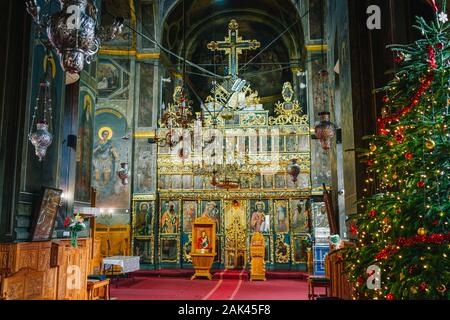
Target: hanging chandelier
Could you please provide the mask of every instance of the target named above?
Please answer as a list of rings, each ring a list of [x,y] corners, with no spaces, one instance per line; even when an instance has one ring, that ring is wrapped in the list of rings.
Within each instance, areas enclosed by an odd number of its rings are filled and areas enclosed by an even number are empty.
[[[152,142],[156,143],[161,147],[167,146],[172,149],[180,143],[183,139],[183,135],[177,136],[175,129],[185,129],[192,130],[194,127],[198,119],[195,119],[193,109],[190,102],[186,97],[183,88],[180,86],[176,86],[173,95],[173,103],[169,103],[167,107],[163,109],[162,115],[160,120],[159,125],[162,130],[156,134]]]
[[[84,68],[85,63],[90,64],[93,57],[98,51],[102,42],[114,39],[119,34],[122,32],[123,22],[123,18],[117,18],[111,27],[105,30],[103,28],[97,29],[97,19],[98,9],[92,0],[59,0],[61,10],[49,16],[41,14],[42,10],[37,4],[35,0],[30,0],[26,2],[27,11],[33,18],[37,26],[38,35],[45,30],[49,41],[48,45],[56,51],[60,59],[62,69],[70,74],[79,74]],[[45,0],[48,9],[52,0]]]
[[[40,83],[35,105],[34,107],[30,129],[28,136],[29,140],[35,148],[35,153],[40,163],[46,155],[48,147],[52,144],[53,136],[49,131],[49,127],[51,127],[52,115],[52,101],[51,96],[52,88],[51,84],[52,78],[52,63],[50,63],[51,57],[51,53],[47,52],[47,67],[44,78]],[[38,116],[42,118],[36,123],[36,131],[32,132],[36,119]]]
[[[245,183],[250,184],[255,180],[258,172],[258,166],[250,164],[248,152],[246,152],[243,161],[236,160],[231,163],[226,163],[226,156],[224,155],[222,163],[215,161],[208,163],[203,160],[201,164],[194,166],[193,171],[194,174],[207,178],[212,186],[223,189],[236,189],[240,187]],[[239,155],[239,150],[234,150],[234,159],[237,159]],[[214,153],[212,158],[215,158]]]

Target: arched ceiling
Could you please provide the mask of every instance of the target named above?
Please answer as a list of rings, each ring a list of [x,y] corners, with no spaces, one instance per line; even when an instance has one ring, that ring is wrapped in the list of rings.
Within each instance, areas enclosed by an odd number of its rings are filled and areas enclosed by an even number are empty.
[[[261,44],[261,48],[254,51],[247,51],[241,56],[239,62],[241,66],[258,55],[240,76],[251,82],[253,89],[258,91],[264,102],[271,104],[280,98],[281,88],[284,82],[292,80],[292,68],[303,68],[304,44],[304,35],[299,13],[291,1],[283,0],[190,0],[185,2],[186,55],[187,59],[217,74],[224,75],[227,62],[225,55],[221,52],[214,53],[207,48],[207,44],[212,41],[223,41],[228,34],[228,24],[232,18],[238,21],[240,35],[245,40],[258,40]],[[163,23],[163,30],[160,41],[162,45],[181,56],[183,55],[183,8],[182,1],[178,1],[167,15]],[[214,78],[197,75],[200,71],[188,66],[187,82],[197,95],[203,99],[208,96]],[[290,26],[292,27],[278,40],[258,56],[259,52],[268,45]],[[171,62],[177,69],[181,71],[181,62],[176,58],[170,57]]]

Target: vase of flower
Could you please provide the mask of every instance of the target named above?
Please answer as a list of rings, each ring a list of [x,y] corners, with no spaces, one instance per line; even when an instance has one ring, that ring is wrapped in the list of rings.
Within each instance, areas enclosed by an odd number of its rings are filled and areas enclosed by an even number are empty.
[[[76,214],[75,213],[73,217],[67,217],[64,223],[64,227],[70,231],[71,237],[71,244],[73,248],[77,248],[78,246],[78,233],[86,229],[86,224],[84,223],[84,219],[80,215],[81,214]]]
[[[73,248],[77,248],[78,246],[78,233],[73,231],[71,233],[71,245]]]

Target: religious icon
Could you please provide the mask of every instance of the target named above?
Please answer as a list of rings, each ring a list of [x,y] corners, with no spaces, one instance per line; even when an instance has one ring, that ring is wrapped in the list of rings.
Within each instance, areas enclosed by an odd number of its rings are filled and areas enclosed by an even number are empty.
[[[315,203],[313,209],[314,207],[313,213],[314,211],[314,228],[329,228],[328,217],[327,215],[325,203]]]
[[[97,143],[93,151],[94,158],[93,162],[95,177],[97,184],[101,187],[105,187],[109,186],[115,172],[115,167],[116,163],[119,159],[117,151],[111,140],[113,133],[112,129],[108,127],[102,127],[98,132],[100,139]]]
[[[161,257],[161,261],[172,262],[176,262],[178,259],[178,243],[177,239],[171,238],[162,238],[160,243]]]
[[[220,205],[220,201],[204,201],[202,204],[203,208],[203,212],[202,215],[206,215],[212,218],[216,223],[216,228],[217,232],[219,232],[220,226],[220,211],[219,209]]]
[[[287,202],[285,201],[275,201],[275,207],[276,227],[276,231],[279,232],[287,232],[289,229],[289,221],[287,209]]]
[[[202,230],[201,235],[197,240],[197,248],[202,251],[209,249],[210,245],[210,244],[208,236],[204,230],[203,232]]]
[[[134,242],[134,254],[135,256],[139,256],[141,258],[140,261],[142,263],[152,263],[151,244],[151,240],[139,240],[135,239]]]
[[[193,222],[195,219],[197,208],[197,202],[195,201],[187,201],[183,203],[183,232],[185,233],[192,232],[192,226]]]
[[[291,200],[291,215],[292,219],[291,224],[291,231],[295,233],[309,233],[309,227],[310,205],[307,199],[303,200]]]
[[[166,201],[163,206],[163,210],[162,212],[160,229],[162,234],[174,234],[178,233],[179,220],[178,211],[178,204],[172,201]]]
[[[254,210],[251,217],[251,231],[254,232],[260,232],[265,233],[270,232],[270,216],[268,213],[266,203],[263,201],[257,201],[254,206]]]
[[[277,234],[276,239],[276,252],[275,250],[276,258],[276,262],[279,263],[288,263],[290,259],[290,248],[288,238],[288,234]]]
[[[135,218],[136,216],[135,227],[135,235],[138,236],[143,236],[150,235],[151,231],[152,215],[152,207],[150,203],[146,202],[141,202],[143,203],[137,203],[136,206],[136,213]]]
[[[31,235],[31,241],[46,241],[51,239],[55,222],[61,202],[62,190],[55,189],[51,188],[43,188],[41,202],[33,223]]]

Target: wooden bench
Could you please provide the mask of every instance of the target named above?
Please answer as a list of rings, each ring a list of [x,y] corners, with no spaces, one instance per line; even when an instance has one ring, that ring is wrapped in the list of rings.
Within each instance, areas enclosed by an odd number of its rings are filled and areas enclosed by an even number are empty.
[[[87,285],[87,292],[88,300],[109,300],[110,298],[109,290],[110,286],[110,280],[108,279],[106,280],[88,280]]]

